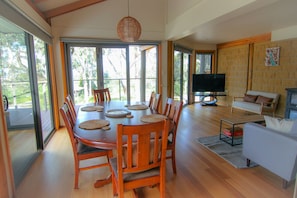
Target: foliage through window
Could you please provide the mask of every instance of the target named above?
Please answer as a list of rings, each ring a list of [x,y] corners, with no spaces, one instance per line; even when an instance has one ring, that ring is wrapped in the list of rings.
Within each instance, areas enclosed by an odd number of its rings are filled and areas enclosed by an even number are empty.
[[[141,45],[107,45],[83,46],[83,44],[76,45],[74,44],[67,44],[66,48],[69,55],[68,68],[69,90],[73,93],[74,99],[76,104],[83,104],[92,102],[93,100],[92,89],[109,88],[112,100],[148,101],[152,91],[158,92],[158,52],[158,47],[154,45],[145,46]]]

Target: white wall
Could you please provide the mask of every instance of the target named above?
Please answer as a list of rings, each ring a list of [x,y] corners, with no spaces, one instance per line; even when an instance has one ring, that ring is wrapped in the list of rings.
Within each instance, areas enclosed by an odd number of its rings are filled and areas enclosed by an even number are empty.
[[[191,3],[183,5],[184,4],[179,3],[182,8],[176,10],[173,5],[175,1],[176,5],[178,0],[171,0],[167,0],[169,5],[168,6],[168,16],[166,26],[166,31],[165,35],[166,39],[171,40],[176,40],[192,34],[196,31],[196,29],[205,24],[222,16],[235,10],[239,8],[248,5],[256,0],[247,0],[243,1],[235,0],[214,0],[210,1],[198,0],[191,0]],[[177,14],[178,16],[173,17]],[[191,7],[188,6],[191,5]]]
[[[91,38],[118,39],[116,27],[120,19],[128,15],[128,5],[126,0],[109,0],[68,13],[54,18],[51,20],[53,35],[61,37],[68,37]],[[164,35],[165,24],[164,19],[164,5],[163,1],[157,0],[152,0],[148,1],[144,0],[130,0],[129,15],[137,19],[140,23],[142,27],[142,32],[140,40],[164,40]]]
[[[272,37],[271,40],[274,41],[289,39],[296,38],[297,36],[297,24],[296,26],[292,26],[280,29],[273,31],[272,30],[271,37]]]

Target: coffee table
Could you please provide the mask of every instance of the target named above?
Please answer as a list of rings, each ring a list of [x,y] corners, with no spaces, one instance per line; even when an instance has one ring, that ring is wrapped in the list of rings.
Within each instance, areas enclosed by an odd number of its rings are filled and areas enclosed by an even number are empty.
[[[235,127],[238,125],[244,124],[250,122],[258,123],[262,123],[265,122],[264,116],[262,115],[246,115],[248,116],[243,116],[239,118],[221,118],[220,123],[220,134],[219,136],[220,140],[224,141],[232,146],[242,144],[242,135],[238,136],[235,136],[234,133]],[[223,130],[223,126],[227,126],[227,125],[231,126],[231,135],[227,135],[223,133],[222,128]]]

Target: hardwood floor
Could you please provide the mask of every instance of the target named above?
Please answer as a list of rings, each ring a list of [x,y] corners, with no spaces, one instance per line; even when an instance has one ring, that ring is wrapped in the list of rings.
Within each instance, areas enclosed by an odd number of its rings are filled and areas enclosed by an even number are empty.
[[[218,197],[236,198],[243,197],[260,198],[283,197],[293,197],[294,189],[294,182],[286,189],[282,189],[282,179],[270,172],[259,166],[254,168],[242,169],[236,169],[225,161],[196,142],[196,138],[218,134],[219,130],[219,122],[221,117],[241,116],[245,114],[243,111],[235,111],[231,115],[230,107],[222,106],[213,107],[209,106],[202,107],[198,103],[186,106],[182,111],[178,133],[176,153],[177,159],[177,175],[172,174],[171,161],[167,161],[166,190],[166,198],[192,198],[201,197],[205,198]],[[70,142],[65,129],[58,130],[45,150],[38,158],[22,182],[17,190],[17,198],[30,198],[34,197],[45,198],[60,198],[69,197],[73,198],[80,197],[88,198],[99,197],[112,197],[112,185],[109,184],[101,188],[94,188],[93,185],[96,179],[103,178],[108,174],[109,170],[105,168],[81,172],[79,180],[79,189],[73,189],[74,174],[73,159]],[[158,188],[144,188],[139,190],[139,197],[159,197]],[[126,197],[132,197],[132,192],[126,192]]]

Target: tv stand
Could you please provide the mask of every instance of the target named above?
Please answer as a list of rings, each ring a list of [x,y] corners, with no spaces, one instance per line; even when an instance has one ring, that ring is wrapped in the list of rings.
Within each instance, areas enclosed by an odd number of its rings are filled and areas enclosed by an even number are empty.
[[[195,96],[202,96],[201,100],[200,101],[201,105],[204,106],[217,106],[217,104],[216,104],[218,100],[217,101],[217,96],[226,96],[226,93],[219,92],[221,93],[217,93],[201,94],[195,94]],[[212,100],[208,101],[205,101],[206,96],[207,97],[212,97]]]
[[[205,101],[205,98],[210,96],[203,96],[200,102],[202,106],[217,106],[217,100],[216,96],[213,96],[213,100],[209,101]]]

